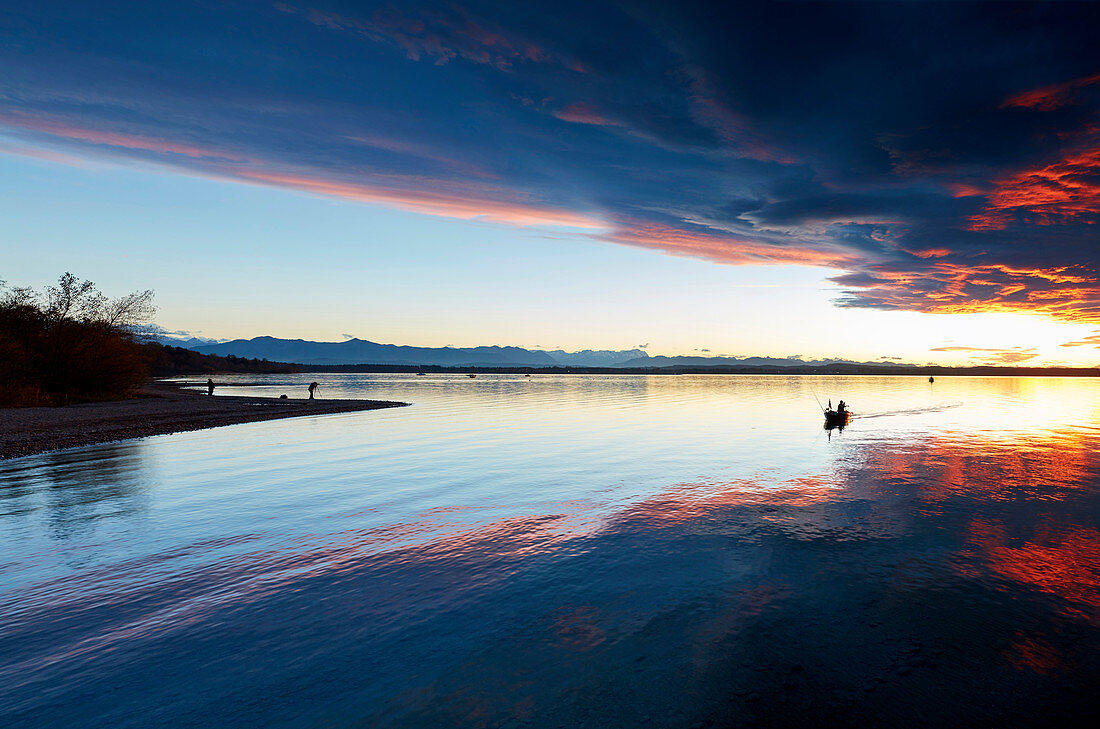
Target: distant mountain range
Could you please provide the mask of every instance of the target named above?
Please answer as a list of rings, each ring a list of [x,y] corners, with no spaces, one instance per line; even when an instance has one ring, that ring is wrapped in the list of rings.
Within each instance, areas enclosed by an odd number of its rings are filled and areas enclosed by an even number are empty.
[[[842,359],[806,360],[792,358],[750,357],[650,356],[642,349],[620,350],[585,350],[577,352],[534,350],[517,347],[488,346],[468,348],[445,347],[437,348],[382,344],[354,338],[343,342],[319,342],[263,336],[212,344],[163,339],[163,343],[180,346],[206,354],[243,357],[309,365],[386,365],[468,367],[611,367],[634,368],[737,366],[795,367],[823,365],[851,361]],[[891,364],[876,361],[877,366]]]

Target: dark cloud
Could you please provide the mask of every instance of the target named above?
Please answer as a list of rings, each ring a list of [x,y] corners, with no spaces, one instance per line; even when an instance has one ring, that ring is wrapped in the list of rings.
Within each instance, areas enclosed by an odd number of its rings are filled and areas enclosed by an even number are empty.
[[[279,1],[274,7],[281,12],[299,15],[320,28],[357,34],[371,41],[390,44],[403,52],[411,60],[428,59],[441,66],[457,58],[471,63],[491,65],[502,70],[509,70],[517,63],[554,63],[579,72],[586,70],[580,62],[549,51],[520,34],[508,31],[496,23],[477,20],[465,9],[456,4],[425,5],[404,10],[392,5],[378,7],[360,15],[353,16],[315,7],[303,8]]]
[[[1095,42],[1100,6],[1086,3],[741,3],[721,6],[708,2],[405,3],[284,0],[280,3],[32,4],[0,11],[0,132],[5,150],[54,157],[97,155],[168,165],[185,172],[382,204],[429,214],[510,224],[567,226],[593,238],[731,264],[800,264],[836,268],[840,306],[939,312],[1030,311],[1070,320],[1100,322],[1100,53]]]

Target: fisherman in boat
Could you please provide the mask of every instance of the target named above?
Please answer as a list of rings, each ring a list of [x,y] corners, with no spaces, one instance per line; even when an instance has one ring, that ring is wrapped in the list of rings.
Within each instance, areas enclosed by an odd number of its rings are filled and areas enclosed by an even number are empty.
[[[841,400],[838,405],[837,410],[838,415],[845,415],[847,412],[845,401]]]

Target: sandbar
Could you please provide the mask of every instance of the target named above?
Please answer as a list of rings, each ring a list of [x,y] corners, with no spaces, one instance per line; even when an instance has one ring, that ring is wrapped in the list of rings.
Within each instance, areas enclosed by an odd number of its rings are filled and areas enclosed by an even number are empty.
[[[143,388],[138,397],[119,401],[87,403],[58,407],[0,408],[0,459],[9,459],[61,449],[135,438],[283,418],[359,411],[404,406],[408,403],[375,400],[291,399],[211,395],[162,383],[153,383]]]

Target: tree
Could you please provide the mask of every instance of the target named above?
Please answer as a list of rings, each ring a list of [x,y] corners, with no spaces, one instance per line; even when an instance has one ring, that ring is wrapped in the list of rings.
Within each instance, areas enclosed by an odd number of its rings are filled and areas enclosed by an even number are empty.
[[[136,292],[114,299],[109,299],[99,291],[91,281],[78,279],[69,271],[59,277],[57,286],[46,287],[44,306],[47,314],[53,321],[75,320],[86,324],[97,324],[120,329],[133,329],[150,321],[157,310],[153,303],[154,294],[152,290]],[[26,292],[33,296],[33,289],[20,289]]]
[[[91,283],[67,272],[58,278],[58,284],[39,292],[27,287],[8,287],[0,280],[0,405],[62,404],[79,400],[107,399],[121,397],[146,379],[148,371],[145,351],[135,338],[141,327],[149,322],[155,312],[151,289],[110,300]]]

